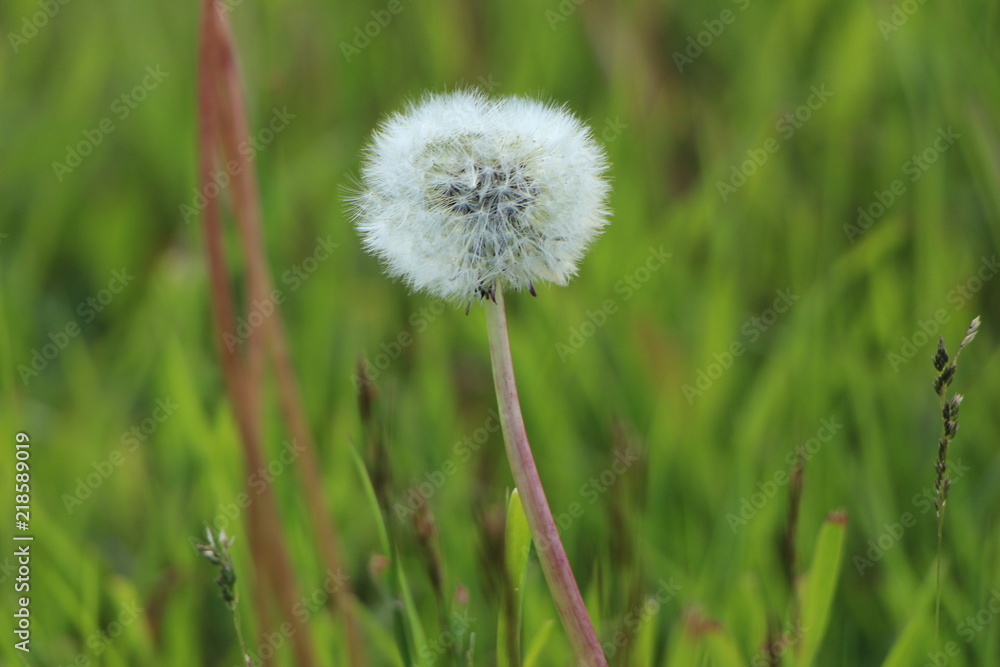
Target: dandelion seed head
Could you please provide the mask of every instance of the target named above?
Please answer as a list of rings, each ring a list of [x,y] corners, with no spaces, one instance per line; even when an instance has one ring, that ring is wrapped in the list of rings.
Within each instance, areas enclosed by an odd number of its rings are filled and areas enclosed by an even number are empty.
[[[352,199],[354,219],[366,249],[381,258],[389,274],[403,279],[410,287],[460,302],[491,293],[497,278],[513,289],[529,288],[542,280],[565,286],[588,247],[607,222],[607,160],[587,127],[565,109],[518,97],[491,99],[474,90],[429,96],[383,122],[367,148],[361,174],[361,189]]]

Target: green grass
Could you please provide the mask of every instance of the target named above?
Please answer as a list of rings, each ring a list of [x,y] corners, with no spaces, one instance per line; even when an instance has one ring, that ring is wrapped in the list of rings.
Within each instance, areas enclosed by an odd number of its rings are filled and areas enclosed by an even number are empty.
[[[894,4],[869,2],[573,3],[564,22],[557,2],[425,3],[402,0],[400,12],[348,61],[343,49],[386,3],[242,3],[231,10],[254,132],[284,108],[295,117],[256,155],[269,265],[286,299],[282,308],[310,426],[317,438],[328,507],[336,518],[373,665],[402,665],[396,638],[414,633],[393,611],[397,584],[369,567],[384,542],[351,450],[363,441],[352,377],[359,356],[373,363],[407,331],[411,338],[374,378],[398,495],[451,460],[456,470],[427,502],[439,532],[448,605],[464,590],[477,665],[494,664],[500,589],[486,563],[496,563],[510,478],[498,429],[475,449],[455,445],[487,423],[494,405],[483,313],[444,307],[384,278],[376,261],[363,253],[341,202],[358,169],[359,152],[378,119],[424,91],[493,80],[496,94],[531,94],[562,101],[593,125],[612,161],[614,219],[570,285],[507,298],[523,413],[554,514],[582,505],[562,536],[603,642],[633,621],[637,635],[611,657],[611,664],[759,664],[764,637],[786,631],[796,603],[781,555],[790,486],[776,481],[811,437],[796,535],[798,568],[840,563],[815,665],[923,665],[954,642],[948,665],[1000,664],[1000,620],[988,605],[1000,582],[1000,456],[997,251],[1000,242],[1000,77],[995,60],[999,15],[994,3],[919,3],[904,24],[883,38]],[[256,644],[251,602],[254,583],[242,518],[225,516],[247,479],[213,344],[200,220],[185,224],[179,206],[192,203],[196,180],[195,64],[198,13],[196,4],[68,3],[15,52],[8,36],[41,7],[33,0],[11,0],[0,13],[0,314],[2,485],[0,566],[12,562],[14,434],[30,433],[32,474],[31,655],[13,649],[14,573],[0,568],[0,664],[236,665],[239,646],[211,570],[194,548],[207,523],[230,526],[247,644]],[[930,502],[940,419],[931,363],[937,335],[921,336],[921,324],[934,320],[952,350],[976,314],[984,326],[964,355],[952,389],[967,396],[950,456],[953,482],[944,530],[940,638],[934,632],[936,526]],[[534,557],[525,576],[522,649],[538,666],[567,664],[569,650]],[[322,589],[324,579],[296,475],[284,466],[273,482],[302,595]],[[443,621],[410,522],[398,522],[399,569],[429,643],[441,637]],[[310,637],[325,666],[344,664],[340,621],[321,610],[310,614]],[[619,427],[644,456],[604,492],[587,483],[611,466]],[[734,20],[680,73],[672,56],[728,8]],[[105,118],[115,127],[60,181],[52,167]],[[817,553],[827,515],[840,508],[848,515],[841,557]],[[284,437],[273,384],[267,385],[263,415],[270,458],[278,457]],[[71,322],[80,329],[27,383],[20,370]],[[894,201],[853,243],[845,229],[899,179]],[[761,148],[768,159],[723,202],[718,183]],[[780,119],[808,101],[813,86],[833,92],[791,135]],[[141,83],[150,66],[168,73],[133,110],[115,100]],[[959,136],[924,172],[909,162],[949,128]],[[124,435],[152,416],[160,398],[178,407],[138,442]],[[134,276],[106,305],[88,305],[122,271]],[[319,238],[338,244],[331,257],[303,275]],[[767,498],[734,532],[730,519],[756,492]],[[90,474],[101,482],[69,512],[65,501]],[[767,322],[780,289],[798,298]],[[857,563],[881,537],[885,553],[862,569]],[[662,580],[680,587],[649,614]],[[671,256],[655,271],[639,269],[660,248]],[[782,664],[799,665],[796,639]],[[292,664],[286,641],[276,664]]]

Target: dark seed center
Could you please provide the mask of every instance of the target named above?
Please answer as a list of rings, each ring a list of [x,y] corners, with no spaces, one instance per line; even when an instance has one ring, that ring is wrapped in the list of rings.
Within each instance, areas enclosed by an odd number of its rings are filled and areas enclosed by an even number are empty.
[[[472,169],[474,173],[474,186],[469,175],[469,168],[462,168],[441,192],[441,204],[448,209],[463,216],[484,217],[492,224],[509,225],[517,229],[522,226],[526,212],[539,194],[537,186],[519,168],[505,169],[498,165],[485,166],[477,164]]]

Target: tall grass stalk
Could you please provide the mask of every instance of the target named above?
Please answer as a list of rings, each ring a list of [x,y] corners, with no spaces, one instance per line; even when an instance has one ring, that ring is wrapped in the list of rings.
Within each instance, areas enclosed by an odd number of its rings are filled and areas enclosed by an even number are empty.
[[[943,524],[946,504],[951,482],[947,474],[947,457],[950,444],[957,432],[958,427],[957,420],[959,409],[964,397],[960,394],[955,394],[949,398],[947,392],[957,370],[957,360],[963,349],[974,339],[980,324],[980,318],[976,317],[972,321],[953,359],[949,360],[943,339],[939,337],[937,352],[933,358],[933,365],[938,374],[934,382],[934,388],[940,400],[943,432],[938,444],[937,457],[935,464],[936,477],[935,486],[935,505],[937,524],[937,550],[935,620],[935,637],[939,636],[940,624],[941,570],[943,539]]]

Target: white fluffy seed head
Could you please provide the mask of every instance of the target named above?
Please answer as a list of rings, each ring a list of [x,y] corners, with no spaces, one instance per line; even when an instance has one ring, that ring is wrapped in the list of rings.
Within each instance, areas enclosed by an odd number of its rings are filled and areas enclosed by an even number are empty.
[[[430,96],[387,119],[373,135],[361,172],[361,190],[352,199],[354,218],[367,250],[380,257],[391,275],[400,277],[413,288],[460,302],[491,294],[498,278],[512,289],[531,288],[533,282],[548,281],[565,286],[592,240],[607,223],[609,186],[604,177],[607,160],[587,127],[565,109],[518,97],[491,99],[473,90]]]

